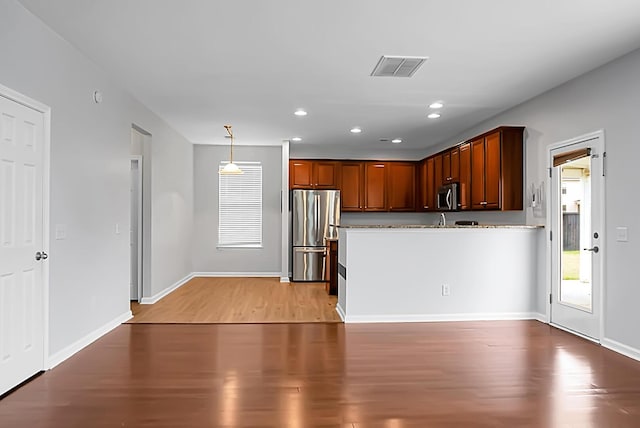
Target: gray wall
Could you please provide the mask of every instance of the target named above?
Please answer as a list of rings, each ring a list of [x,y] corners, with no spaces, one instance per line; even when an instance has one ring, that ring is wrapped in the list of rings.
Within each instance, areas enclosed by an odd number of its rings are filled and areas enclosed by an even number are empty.
[[[60,352],[129,312],[129,183],[131,124],[135,123],[153,135],[152,152],[154,167],[152,182],[152,259],[150,270],[154,290],[165,288],[191,272],[190,239],[193,201],[192,180],[192,145],[115,83],[100,69],[15,1],[6,0],[0,3],[0,83],[51,107],[50,221],[49,300],[50,356]],[[66,240],[54,240],[55,224],[66,224],[67,236]],[[104,93],[104,102],[95,105],[91,97],[96,88]],[[121,234],[115,234],[115,224],[120,226]]]
[[[636,326],[640,325],[640,290],[636,268],[640,255],[640,238],[638,224],[638,213],[640,209],[640,200],[637,196],[638,170],[636,164],[640,158],[640,138],[637,124],[640,117],[640,49],[592,71],[472,128],[442,145],[449,145],[500,125],[526,125],[526,184],[545,182],[547,178],[547,151],[549,145],[601,129],[605,130],[607,176],[606,180],[605,230],[601,231],[605,244],[604,251],[600,253],[605,262],[604,301],[604,338],[634,349],[640,356],[640,338]],[[536,215],[530,208],[525,211],[527,224],[544,224],[547,218]],[[620,226],[628,227],[629,242],[616,242],[615,229]],[[544,295],[540,295],[539,302],[544,305]]]
[[[281,146],[234,146],[234,161],[261,161],[263,168],[263,249],[248,249],[234,248],[216,249],[218,238],[218,166],[220,161],[228,161],[229,146],[196,145],[194,151],[194,168],[195,206],[193,240],[193,268],[194,272],[240,274],[272,274],[280,277],[281,265],[282,227],[280,206],[282,175]]]

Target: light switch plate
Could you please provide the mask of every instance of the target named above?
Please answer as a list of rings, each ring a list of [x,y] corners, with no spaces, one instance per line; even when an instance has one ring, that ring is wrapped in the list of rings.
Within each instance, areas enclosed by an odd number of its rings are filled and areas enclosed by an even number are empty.
[[[617,227],[616,230],[616,241],[621,242],[627,242],[628,240],[628,231],[627,227]]]
[[[66,225],[62,224],[56,224],[55,227],[55,239],[58,240],[65,240],[66,238]]]

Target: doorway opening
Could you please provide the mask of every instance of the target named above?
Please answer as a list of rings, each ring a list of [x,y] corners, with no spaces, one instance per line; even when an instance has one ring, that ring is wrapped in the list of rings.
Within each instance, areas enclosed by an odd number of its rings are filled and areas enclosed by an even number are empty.
[[[142,156],[133,156],[131,159],[130,184],[130,300],[140,302],[142,295],[142,178],[143,174],[142,169]]]
[[[130,164],[130,301],[141,303],[150,292],[148,283],[150,276],[150,257],[149,244],[150,222],[150,184],[151,162],[151,134],[134,124],[131,129]]]

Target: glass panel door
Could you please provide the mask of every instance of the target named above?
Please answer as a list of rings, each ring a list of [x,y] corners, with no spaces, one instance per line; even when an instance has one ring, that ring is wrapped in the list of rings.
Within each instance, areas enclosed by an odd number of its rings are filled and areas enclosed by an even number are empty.
[[[604,189],[603,163],[604,143],[602,133],[595,133],[588,136],[558,144],[550,150],[551,185],[550,212],[549,224],[552,232],[551,249],[551,323],[557,326],[597,340],[600,339],[602,250],[603,239],[602,232]]]

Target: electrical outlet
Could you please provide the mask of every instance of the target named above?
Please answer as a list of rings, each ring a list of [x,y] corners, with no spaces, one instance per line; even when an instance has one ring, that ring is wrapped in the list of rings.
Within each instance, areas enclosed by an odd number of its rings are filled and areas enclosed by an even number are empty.
[[[442,287],[442,296],[449,296],[450,294],[450,288],[448,284],[443,284]]]

